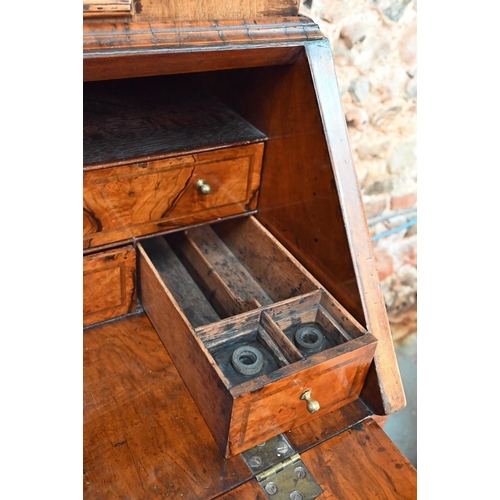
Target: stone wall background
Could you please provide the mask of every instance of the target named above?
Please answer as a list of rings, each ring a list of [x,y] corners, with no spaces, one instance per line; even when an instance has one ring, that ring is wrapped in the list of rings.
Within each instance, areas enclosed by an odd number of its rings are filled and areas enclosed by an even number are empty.
[[[350,139],[353,158],[361,188],[367,217],[372,235],[375,257],[394,339],[397,340],[416,331],[417,279],[417,129],[417,0],[306,0],[301,2],[300,13],[309,17],[318,24],[331,43],[337,76]],[[393,230],[392,234],[378,237]]]

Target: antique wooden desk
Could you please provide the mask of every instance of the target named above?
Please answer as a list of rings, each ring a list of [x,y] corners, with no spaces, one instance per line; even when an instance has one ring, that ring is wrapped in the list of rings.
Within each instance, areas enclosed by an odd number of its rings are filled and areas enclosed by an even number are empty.
[[[397,498],[416,498],[416,472],[378,425],[405,403],[359,190],[351,158],[329,43],[311,20],[297,15],[297,1],[234,2],[128,2],[84,2],[84,294],[84,494],[86,499],[123,498],[256,498]]]

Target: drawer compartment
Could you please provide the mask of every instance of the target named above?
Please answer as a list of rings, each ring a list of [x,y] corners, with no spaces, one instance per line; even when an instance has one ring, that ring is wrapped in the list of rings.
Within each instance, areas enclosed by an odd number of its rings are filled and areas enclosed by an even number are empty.
[[[289,429],[349,403],[358,397],[375,351],[376,341],[284,248],[254,217],[250,216],[144,241],[138,244],[140,293],[143,306],[191,393],[225,457],[234,455]]]
[[[83,322],[86,326],[117,317],[136,310],[136,290],[135,283],[136,255],[134,249],[131,245],[121,248],[84,256],[83,263]]]
[[[139,162],[114,167],[84,171],[84,201],[83,220],[84,248],[89,248],[215,219],[254,210],[257,204],[264,143],[257,143],[249,145],[153,161]],[[204,181],[210,188],[210,193],[204,194],[197,186],[198,181]]]

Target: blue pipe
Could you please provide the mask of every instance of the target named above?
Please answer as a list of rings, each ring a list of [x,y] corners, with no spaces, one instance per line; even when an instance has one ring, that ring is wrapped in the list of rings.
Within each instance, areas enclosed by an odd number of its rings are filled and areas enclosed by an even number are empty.
[[[381,238],[395,233],[401,230],[411,226],[415,224],[417,221],[417,217],[413,218],[415,219],[412,219],[406,223],[397,227],[387,231],[373,236],[371,239],[373,241],[377,240]]]

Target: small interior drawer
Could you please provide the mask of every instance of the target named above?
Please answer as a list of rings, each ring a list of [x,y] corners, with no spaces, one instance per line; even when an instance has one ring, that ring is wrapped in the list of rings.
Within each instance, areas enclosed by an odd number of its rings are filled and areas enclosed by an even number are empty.
[[[293,427],[349,403],[358,397],[375,350],[376,341],[284,248],[254,217],[250,216],[143,241],[138,245],[140,294],[143,306],[198,405],[224,456],[232,456]]]
[[[84,256],[83,261],[83,325],[88,326],[103,321],[115,318],[136,310],[136,288],[135,284],[136,272],[136,257],[135,250],[130,244],[124,247],[107,251]]]
[[[254,210],[257,204],[264,143],[246,145],[202,153],[185,155],[153,161],[139,162],[114,167],[84,170],[84,204],[83,219],[84,249],[166,230]],[[209,187],[210,193],[203,193],[197,185],[200,181]]]

